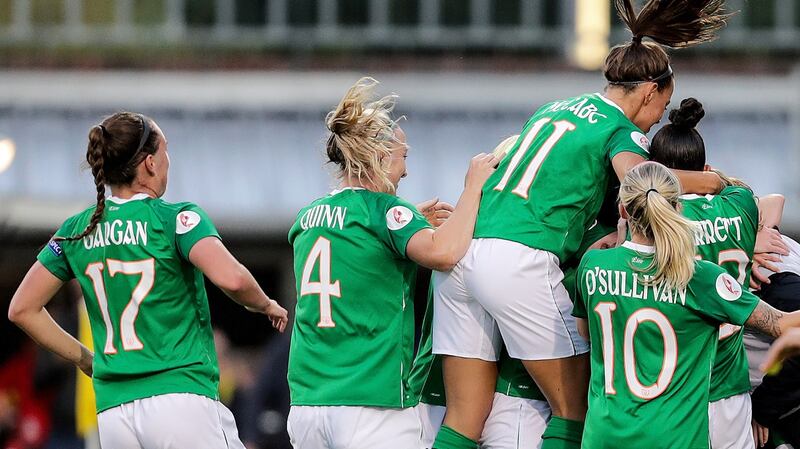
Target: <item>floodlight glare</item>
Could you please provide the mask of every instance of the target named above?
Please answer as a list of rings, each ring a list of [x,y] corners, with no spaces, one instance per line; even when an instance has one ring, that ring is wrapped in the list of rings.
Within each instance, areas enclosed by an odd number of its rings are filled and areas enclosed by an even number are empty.
[[[12,139],[0,137],[0,173],[4,172],[10,167],[13,162],[15,156],[16,150],[14,141]]]

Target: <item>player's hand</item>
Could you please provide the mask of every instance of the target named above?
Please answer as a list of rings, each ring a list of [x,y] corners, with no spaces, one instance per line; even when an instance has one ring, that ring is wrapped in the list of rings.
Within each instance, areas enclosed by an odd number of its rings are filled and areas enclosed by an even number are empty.
[[[282,307],[274,300],[268,299],[267,304],[261,309],[255,309],[248,307],[245,308],[252,312],[261,313],[269,317],[274,328],[283,333],[288,322],[288,311]]]
[[[753,419],[752,422],[752,429],[756,447],[764,447],[768,441],[769,437],[769,429],[761,425]]]
[[[419,211],[434,228],[437,228],[443,224],[450,216],[455,209],[453,206],[448,203],[439,201],[437,197],[416,205]]]
[[[768,276],[765,276],[758,268],[763,267],[772,272],[778,272],[779,268],[772,262],[780,262],[781,260],[779,255],[770,253],[756,253],[753,257],[751,275],[750,287],[756,290],[760,289],[762,283],[767,284],[771,283]]]
[[[86,375],[91,378],[93,375],[93,361],[94,355],[87,347],[81,347],[81,357],[76,366]]]
[[[768,374],[776,374],[780,371],[783,360],[790,357],[800,354],[800,328],[792,328],[784,332],[773,344],[769,349],[760,367],[761,371]]]
[[[488,178],[493,174],[498,163],[502,160],[502,156],[492,154],[480,153],[472,158],[465,180],[465,190],[476,190],[480,191]]]
[[[789,249],[781,235],[777,230],[769,228],[764,228],[757,232],[756,242],[754,250],[755,253],[776,253],[784,256],[789,255]]]

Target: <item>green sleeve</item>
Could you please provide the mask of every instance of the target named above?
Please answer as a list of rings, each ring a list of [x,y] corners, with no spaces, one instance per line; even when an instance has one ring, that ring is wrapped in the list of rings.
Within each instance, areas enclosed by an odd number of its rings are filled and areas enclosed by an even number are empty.
[[[422,214],[417,210],[415,206],[397,197],[391,197],[391,199],[385,203],[382,220],[383,224],[387,232],[380,235],[387,235],[387,242],[396,254],[403,257],[407,257],[406,252],[407,245],[412,236],[421,230],[431,228],[431,226]]]
[[[573,308],[572,315],[577,318],[587,319],[588,317],[586,303],[587,298],[584,288],[586,282],[583,282],[585,275],[585,265],[586,257],[584,257],[576,270],[575,281],[577,284],[574,289],[575,293],[575,298],[573,298]]]
[[[609,160],[613,160],[615,156],[623,152],[631,152],[639,155],[649,160],[649,141],[647,137],[639,131],[629,127],[625,127],[618,130],[612,135],[606,145],[606,151],[609,156]]]
[[[65,282],[75,277],[73,272],[69,265],[61,244],[56,238],[70,235],[66,222],[55,234],[53,238],[47,244],[38,254],[37,260],[56,277]]]
[[[704,261],[698,261],[696,265],[696,271],[689,285],[696,303],[687,302],[687,306],[693,309],[700,314],[721,323],[728,323],[741,326],[746,322],[759,302],[758,298],[740,285],[737,281],[722,268],[715,264]]]
[[[757,203],[753,193],[750,189],[739,186],[729,186],[722,190],[719,195],[723,197],[732,204],[745,212],[752,223],[758,224],[759,220],[759,212]]]
[[[204,210],[194,204],[190,204],[184,207],[176,214],[175,221],[175,239],[178,250],[182,257],[187,260],[190,251],[195,244],[202,239],[208,237],[213,237],[220,238],[216,228],[213,223]]]

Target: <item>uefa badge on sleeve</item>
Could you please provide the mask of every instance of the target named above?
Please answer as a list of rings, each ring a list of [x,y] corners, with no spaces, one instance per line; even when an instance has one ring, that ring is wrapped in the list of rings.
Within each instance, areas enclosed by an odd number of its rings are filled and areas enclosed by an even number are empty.
[[[196,227],[201,221],[201,217],[196,212],[192,211],[182,211],[177,215],[176,222],[176,233],[180,235],[187,233]]]
[[[402,206],[395,206],[388,210],[386,216],[387,226],[390,230],[395,231],[403,228],[413,219],[413,213],[409,208]]]
[[[727,301],[734,301],[740,298],[742,294],[742,287],[733,277],[726,273],[718,275],[716,282],[716,290],[721,297]]]

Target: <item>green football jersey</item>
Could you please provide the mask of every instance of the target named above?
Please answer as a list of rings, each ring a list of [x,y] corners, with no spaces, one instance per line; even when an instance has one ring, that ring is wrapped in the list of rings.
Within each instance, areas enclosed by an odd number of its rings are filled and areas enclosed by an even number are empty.
[[[695,241],[698,255],[704,260],[720,265],[743,286],[749,286],[751,268],[759,217],[758,207],[751,190],[741,187],[728,187],[715,196],[684,195],[681,199],[683,206],[683,215],[696,223]],[[750,391],[749,370],[747,356],[743,342],[743,332],[742,327],[724,323],[720,328],[719,343],[711,379],[710,402],[744,393]]]
[[[414,288],[417,265],[406,256],[406,245],[413,235],[430,226],[414,206],[395,196],[366,190],[348,188],[319,199],[300,211],[289,233],[289,239],[294,251],[294,266],[298,296],[290,350],[288,374],[292,405],[337,406],[409,407],[417,403],[408,386],[414,347]]]
[[[429,287],[425,313],[420,331],[420,340],[419,345],[410,376],[410,389],[415,397],[421,402],[431,405],[446,406],[445,394],[442,370],[441,356],[432,354],[432,329],[433,307],[433,282]]]
[[[696,261],[694,275],[687,287],[681,290],[664,288],[663,283],[646,285],[652,274],[653,248],[626,242],[623,246],[613,249],[586,252],[579,267],[578,298],[573,313],[576,317],[587,318],[592,345],[589,402],[582,447],[590,449],[630,447],[700,449],[709,448],[708,413],[710,374],[716,349],[719,325],[723,323],[744,324],[759,301],[722,268],[707,261]]]
[[[645,135],[627,118],[619,107],[599,94],[587,94],[567,100],[547,104],[538,110],[529,120],[523,129],[517,142],[485,184],[474,234],[475,238],[498,238],[517,242],[527,246],[551,252],[563,263],[575,254],[585,232],[597,216],[604,199],[610,179],[615,176],[611,161],[618,153],[631,152],[647,158],[649,143]]]
[[[38,261],[63,282],[76,277],[83,292],[95,348],[93,379],[98,412],[141,398],[170,393],[192,393],[218,399],[218,367],[203,276],[188,260],[188,254],[195,243],[206,237],[219,237],[214,225],[202,209],[191,203],[170,203],[139,194],[128,200],[107,198],[104,214],[95,231],[81,240],[69,241],[56,238],[76,236],[83,232],[95,210],[94,206],[68,219],[38,256]]]

